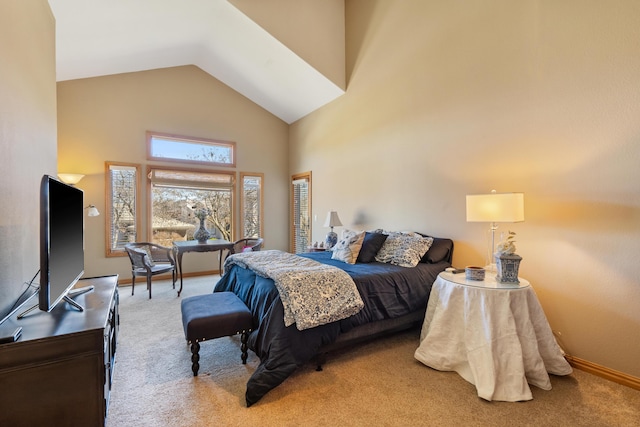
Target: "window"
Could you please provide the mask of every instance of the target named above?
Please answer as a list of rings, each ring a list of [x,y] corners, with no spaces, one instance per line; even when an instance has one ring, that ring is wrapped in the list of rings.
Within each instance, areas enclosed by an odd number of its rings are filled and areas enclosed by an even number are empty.
[[[152,132],[147,132],[147,156],[149,160],[170,161],[179,161],[185,163],[196,163],[217,166],[235,167],[235,143],[228,141],[221,141],[210,139],[188,137]]]
[[[208,210],[209,214],[206,219],[206,227],[213,237],[222,238],[233,242],[233,209],[235,176],[235,172],[212,172],[196,170],[152,168],[149,173],[150,198],[149,221],[151,241],[166,246],[172,246],[172,242],[178,240],[193,240],[193,234],[197,228],[198,221],[193,214],[196,209],[204,208]]]
[[[241,237],[253,237],[255,238],[263,236],[263,187],[264,175],[260,173],[250,173],[240,172],[241,192]]]
[[[292,237],[291,248],[294,253],[298,253],[305,252],[310,244],[312,232],[311,225],[311,172],[307,172],[302,174],[294,175],[292,177],[291,195],[292,199],[292,214],[291,235]]]
[[[106,256],[125,256],[124,245],[130,242],[135,242],[139,234],[138,197],[140,166],[136,164],[105,162],[106,178],[107,209],[106,220],[107,241]]]

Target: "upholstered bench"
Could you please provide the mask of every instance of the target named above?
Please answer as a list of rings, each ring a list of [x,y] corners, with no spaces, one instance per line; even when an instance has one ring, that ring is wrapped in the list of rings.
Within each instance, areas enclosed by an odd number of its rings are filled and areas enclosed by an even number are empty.
[[[246,364],[247,356],[247,345],[248,335],[252,327],[252,314],[245,304],[232,292],[213,292],[215,293],[189,297],[182,300],[181,307],[183,327],[186,339],[191,345],[193,375],[197,376],[199,368],[199,356],[200,342],[221,337],[242,334],[241,339],[242,363]]]

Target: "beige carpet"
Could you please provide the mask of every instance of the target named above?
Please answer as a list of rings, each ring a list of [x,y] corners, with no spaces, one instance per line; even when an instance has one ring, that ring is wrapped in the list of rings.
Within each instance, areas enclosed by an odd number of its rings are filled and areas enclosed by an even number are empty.
[[[202,343],[199,377],[193,377],[189,351],[183,336],[180,311],[181,298],[210,292],[218,276],[185,279],[185,289],[180,299],[168,281],[158,281],[153,283],[153,299],[149,300],[143,286],[136,286],[136,295],[131,297],[128,285],[120,289],[120,331],[112,393],[107,422],[108,427],[133,426],[419,426],[640,426],[640,392],[602,379],[578,370],[568,377],[551,377],[553,390],[545,391],[532,387],[534,399],[525,403],[487,402],[477,397],[474,386],[466,382],[457,373],[435,371],[416,361],[413,354],[418,345],[419,331],[411,331],[365,344],[357,348],[330,355],[323,372],[316,372],[313,364],[304,367],[250,408],[245,408],[244,397],[246,382],[258,364],[258,358],[250,351],[247,366],[240,363],[239,337],[224,338]]]

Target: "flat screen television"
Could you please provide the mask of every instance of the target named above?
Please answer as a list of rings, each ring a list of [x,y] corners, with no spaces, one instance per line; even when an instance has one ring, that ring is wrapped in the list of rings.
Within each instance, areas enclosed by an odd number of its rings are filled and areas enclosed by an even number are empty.
[[[75,306],[73,301],[68,298],[67,294],[84,273],[84,246],[83,191],[75,187],[63,183],[48,175],[44,175],[41,181],[40,204],[40,275],[39,310],[50,312],[63,298]]]

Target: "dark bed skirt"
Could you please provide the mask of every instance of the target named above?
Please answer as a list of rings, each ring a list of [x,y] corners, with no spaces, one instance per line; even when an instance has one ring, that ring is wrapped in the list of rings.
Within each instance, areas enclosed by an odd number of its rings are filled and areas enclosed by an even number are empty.
[[[378,321],[357,326],[347,332],[340,334],[336,340],[332,343],[321,347],[315,359],[317,364],[317,370],[322,370],[322,366],[326,361],[327,353],[348,347],[383,336],[413,328],[417,328],[421,326],[424,320],[425,310],[419,310],[397,318],[380,320]]]

